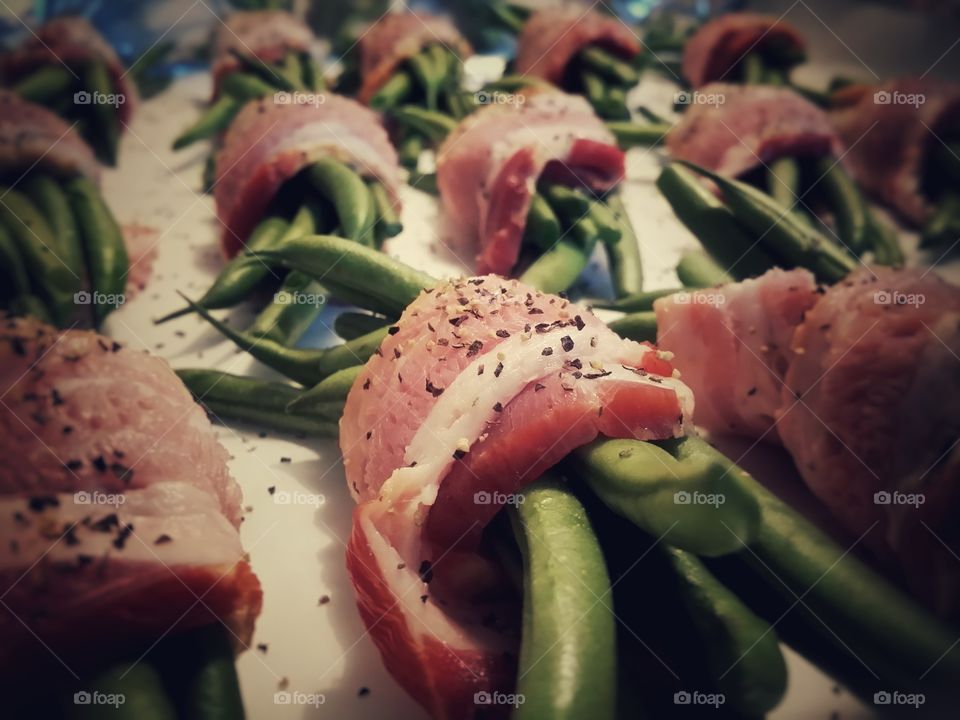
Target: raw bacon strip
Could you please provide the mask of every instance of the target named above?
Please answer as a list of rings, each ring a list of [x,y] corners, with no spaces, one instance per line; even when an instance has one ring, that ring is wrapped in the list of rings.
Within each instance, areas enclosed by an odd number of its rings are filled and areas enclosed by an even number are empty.
[[[50,659],[35,633],[69,666],[82,666],[100,653],[141,652],[172,627],[178,632],[221,619],[237,637],[241,647],[248,647],[262,599],[259,583],[246,560],[237,530],[223,517],[213,496],[188,483],[162,481],[143,489],[114,494],[90,492],[0,497],[0,578],[6,609],[0,619],[0,630],[5,640],[0,651],[0,666],[7,675],[24,667],[35,673],[38,664]]]
[[[220,511],[238,528],[241,515],[241,491],[226,468],[227,452],[218,442],[205,415],[162,358],[128,349],[91,331],[58,331],[34,321],[7,318],[0,329],[0,396],[0,451],[21,461],[0,466],[0,494],[22,495],[101,490],[115,492],[148,487],[157,482],[181,482],[194,485],[217,499]]]
[[[718,434],[734,433],[779,442],[788,450],[806,484],[856,538],[870,530],[864,541],[886,562],[893,556],[918,595],[943,614],[955,614],[960,582],[954,555],[960,548],[953,521],[960,505],[955,442],[960,435],[960,382],[956,358],[960,353],[960,288],[949,285],[930,272],[879,267],[858,270],[821,293],[815,288],[812,276],[804,270],[772,270],[755,280],[659,299],[656,304],[659,346],[675,352],[674,363],[697,395],[697,423]],[[921,494],[925,500],[919,506],[895,498]]]
[[[693,390],[697,399],[697,423],[713,432],[760,437],[766,435],[771,442],[777,440],[774,428],[785,373],[791,357],[789,349],[794,330],[819,297],[813,274],[801,269],[786,271],[774,269],[759,278],[696,292],[683,292],[655,301],[658,347],[674,353],[673,364],[680,370],[682,378]]]
[[[64,662],[79,665],[101,655],[142,649],[167,632],[221,620],[236,634],[242,647],[248,646],[261,603],[260,585],[245,558],[239,535],[241,492],[226,468],[227,453],[217,440],[207,419],[164,360],[128,349],[88,331],[58,331],[31,319],[6,319],[0,330],[0,396],[0,451],[20,460],[0,468],[0,573],[6,612],[0,620],[5,645],[0,650],[0,666],[6,673],[33,666],[23,660],[48,659],[43,642]]]
[[[0,90],[0,172],[17,173],[26,171],[35,165],[60,176],[83,174],[95,182],[99,180],[99,165],[91,149],[76,131],[65,121],[45,108],[25,101],[12,92]]]
[[[328,93],[321,104],[276,103],[272,96],[248,103],[231,124],[217,158],[217,181],[214,191],[218,217],[224,228],[221,245],[228,256],[236,254],[275,194],[285,182],[319,158],[330,156],[351,164],[363,176],[376,178],[387,187],[399,209],[397,190],[400,183],[400,169],[396,152],[377,114],[353,100]]]
[[[850,150],[845,159],[858,182],[877,199],[893,208],[903,219],[920,226],[932,210],[923,194],[922,179],[926,154],[941,143],[936,136],[947,137],[947,129],[960,127],[960,84],[932,79],[903,78],[875,87],[858,86],[842,90],[837,95],[840,107],[831,113],[831,119],[838,133]]]
[[[398,12],[385,15],[370,25],[360,36],[358,43],[362,84],[357,98],[366,104],[405,61],[417,54],[427,46],[438,43],[453,51],[463,60],[472,54],[471,46],[449,19],[424,13],[408,12]]]
[[[215,86],[219,88],[219,83],[223,76],[238,69],[241,63],[235,55],[258,58],[269,63],[279,62],[289,51],[306,52],[315,38],[313,33],[302,20],[288,12],[279,10],[234,11],[217,29],[214,40],[214,60],[212,70]]]
[[[788,48],[801,52],[805,50],[806,43],[798,31],[790,24],[774,16],[749,13],[732,13],[722,15],[706,23],[685,43],[682,64],[682,75],[696,89],[709,82],[723,80],[732,69],[750,52],[761,52],[770,47]]]
[[[713,82],[699,90],[696,97],[716,99],[716,103],[691,105],[667,135],[666,146],[673,157],[689,161],[729,177],[736,177],[762,164],[767,164],[782,156],[803,157],[841,156],[843,146],[826,113],[791,89],[768,86],[740,86]]]
[[[40,67],[47,65],[66,65],[76,72],[85,63],[91,60],[100,60],[104,62],[112,79],[115,91],[124,97],[124,102],[118,106],[117,113],[122,124],[129,123],[139,98],[137,88],[115,51],[103,37],[84,17],[60,17],[49,21],[32,33],[20,47],[0,58],[0,77],[10,84]]]
[[[692,395],[672,374],[672,366],[651,346],[621,339],[584,308],[559,297],[541,294],[517,282],[488,276],[450,283],[423,293],[407,310],[354,384],[345,407],[340,438],[347,478],[357,505],[347,561],[363,615],[387,665],[405,688],[437,718],[473,717],[471,697],[478,691],[510,688],[516,656],[511,609],[499,586],[496,568],[480,554],[480,532],[502,503],[476,504],[475,493],[514,493],[574,448],[601,435],[654,440],[682,435],[692,411]]]
[[[955,445],[960,434],[960,376],[956,357],[960,354],[960,289],[941,280],[934,272],[877,268],[860,270],[827,291],[793,334],[792,359],[785,374],[778,429],[806,484],[856,538],[879,520],[865,541],[888,559],[892,550],[914,590],[937,610],[956,615],[960,581],[955,555],[960,549],[955,522],[960,505],[960,487]],[[923,505],[916,506],[891,498],[890,504],[877,503],[875,493],[923,494]],[[952,545],[952,554],[940,542]]]
[[[624,59],[632,59],[641,52],[641,44],[632,31],[619,19],[592,10],[574,7],[545,9],[534,13],[525,24],[517,42],[516,69],[518,74],[540,77],[558,86],[563,84],[568,65],[580,51],[591,45],[597,45]]]
[[[477,261],[478,272],[508,275],[516,264],[527,214],[538,177],[546,171],[557,179],[575,184],[581,183],[596,191],[606,191],[617,185],[624,176],[624,153],[617,147],[615,139],[584,98],[557,92],[533,92],[517,96],[517,103],[485,106],[470,116],[445,140],[439,151],[437,177],[442,203],[455,229],[467,243],[480,246]]]

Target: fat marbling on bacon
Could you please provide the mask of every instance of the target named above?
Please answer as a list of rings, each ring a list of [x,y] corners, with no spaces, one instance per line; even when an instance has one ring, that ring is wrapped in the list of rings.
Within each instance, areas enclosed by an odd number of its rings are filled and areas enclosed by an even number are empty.
[[[361,88],[358,92],[358,99],[367,104],[380,88],[384,85],[403,63],[431,44],[439,44],[452,51],[463,60],[472,54],[472,47],[449,19],[421,12],[392,12],[384,15],[369,25],[360,35],[357,41],[357,49],[360,59]]]
[[[6,674],[36,671],[36,662],[51,660],[37,636],[66,664],[79,666],[101,655],[143,650],[170,628],[179,630],[223,620],[245,648],[261,605],[261,588],[245,557],[239,536],[241,493],[226,467],[227,453],[218,442],[208,419],[164,360],[125,347],[87,330],[60,331],[30,319],[0,320],[0,393],[0,448],[11,461],[0,467],[0,577],[7,611],[0,620],[0,665]]]
[[[218,218],[223,228],[222,247],[228,257],[236,254],[281,186],[314,161],[324,157],[333,157],[349,164],[362,176],[376,178],[384,184],[399,210],[400,168],[396,151],[391,143],[378,115],[358,102],[328,92],[321,103],[280,102],[272,96],[248,103],[237,116],[226,133],[216,161],[217,177],[214,192]]]
[[[356,505],[347,561],[362,616],[392,675],[436,718],[469,718],[477,711],[473,693],[512,687],[515,667],[516,637],[511,631],[512,612],[504,610],[502,576],[481,551],[481,531],[503,504],[499,498],[519,491],[572,450],[600,436],[657,440],[682,435],[692,411],[692,396],[663,355],[651,346],[622,339],[583,307],[557,296],[542,294],[514,280],[485,276],[445,283],[424,292],[408,308],[353,384],[341,421],[340,440],[347,480]]]
[[[799,32],[786,21],[775,16],[741,12],[720,15],[704,24],[686,41],[682,61],[682,75],[695,89],[710,82],[724,80],[739,62],[750,52],[761,52],[772,47],[784,48],[799,52],[804,51],[806,44]]]
[[[23,173],[35,166],[59,176],[84,175],[95,182],[99,180],[100,167],[91,149],[77,132],[65,120],[43,107],[26,101],[11,91],[0,90],[0,173]]]
[[[826,113],[792,89],[772,86],[743,86],[724,83],[710,83],[690,97],[700,99],[691,104],[666,137],[666,146],[672,157],[689,161],[729,177],[734,177],[784,156],[813,158],[827,156],[840,157],[843,147]]]
[[[589,46],[595,45],[629,61],[641,52],[642,47],[634,32],[618,18],[588,8],[566,7],[544,9],[536,12],[527,20],[518,38],[515,65],[518,74],[542,78],[558,86],[563,84],[567,68],[579,52]]]
[[[960,549],[955,520],[960,503],[960,361],[960,288],[947,284],[932,271],[861,268],[836,285],[818,291],[809,272],[773,270],[757,279],[657,300],[658,345],[675,353],[674,362],[697,397],[697,422],[718,434],[734,433],[781,443],[791,455],[805,483],[853,535],[887,559],[893,556],[919,596],[942,613],[956,615],[960,581],[954,554]],[[926,499],[919,507],[901,502],[882,502],[883,494],[921,495]]]
[[[835,108],[830,114],[839,135],[850,149],[845,158],[858,182],[877,199],[893,208],[904,220],[920,226],[932,211],[923,187],[924,165],[930,151],[935,149],[960,126],[960,84],[934,79],[901,78],[873,87],[858,85],[840,90],[834,96]]]
[[[467,243],[478,247],[477,272],[508,275],[517,262],[527,215],[538,178],[545,176],[574,185],[582,184],[595,191],[606,191],[617,185],[624,177],[624,154],[618,147],[612,134],[584,98],[555,91],[539,91],[516,95],[513,102],[485,106],[468,117],[449,136],[438,151],[437,180],[442,204],[459,236]]]
[[[280,62],[289,51],[307,52],[314,39],[313,33],[303,21],[292,14],[282,10],[250,10],[233,12],[218,26],[214,38],[212,75],[217,88],[223,76],[240,68],[241,62],[237,56],[260,59],[268,63]]]
[[[72,16],[52,19],[30,33],[22,45],[9,53],[0,56],[0,78],[7,83],[14,83],[42,66],[66,66],[79,77],[81,65],[92,60],[100,60],[105,64],[116,92],[122,95],[125,100],[116,107],[121,124],[129,123],[139,98],[136,86],[114,49],[85,18]]]

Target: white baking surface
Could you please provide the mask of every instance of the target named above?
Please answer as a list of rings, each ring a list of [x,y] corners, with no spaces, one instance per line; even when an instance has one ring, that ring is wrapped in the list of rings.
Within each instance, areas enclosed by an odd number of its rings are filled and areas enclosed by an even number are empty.
[[[425,713],[388,676],[357,612],[343,561],[352,508],[335,443],[278,436],[259,437],[257,427],[218,426],[219,437],[232,455],[230,469],[242,486],[249,509],[241,533],[264,590],[264,606],[253,641],[266,647],[245,652],[238,661],[247,712],[250,718],[423,718]],[[157,228],[159,255],[148,290],[110,317],[105,330],[114,337],[166,357],[174,367],[209,367],[242,374],[271,375],[195,318],[185,318],[157,327],[151,320],[183,304],[175,290],[198,298],[221,266],[212,199],[199,193],[205,144],[175,154],[168,148],[175,135],[198,114],[209,92],[209,77],[193,75],[177,82],[162,95],[145,103],[122,143],[120,168],[105,175],[105,193],[121,222],[136,222]],[[677,284],[673,269],[681,252],[698,244],[677,221],[652,184],[659,170],[656,152],[631,151],[623,195],[641,243],[648,289]],[[403,234],[390,243],[388,252],[430,273],[450,275],[468,272],[467,253],[443,234],[435,200],[426,194],[404,188]],[[785,648],[791,679],[786,700],[768,716],[774,720],[803,720],[836,717],[852,720],[873,717],[872,712],[795,654]],[[644,102],[666,111],[674,88],[647,75],[644,80]],[[334,313],[329,308],[302,344],[319,345],[334,341],[329,328]],[[277,704],[275,694],[283,690],[323,696],[314,704]],[[303,504],[279,504],[285,493],[293,494]],[[253,311],[244,308],[235,313],[238,323]],[[299,701],[318,700],[305,694]]]

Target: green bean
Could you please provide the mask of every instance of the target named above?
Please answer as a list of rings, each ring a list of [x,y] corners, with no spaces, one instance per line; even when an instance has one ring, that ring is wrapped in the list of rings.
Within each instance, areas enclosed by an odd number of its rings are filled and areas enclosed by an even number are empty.
[[[457,127],[457,122],[451,116],[410,105],[392,108],[389,115],[402,125],[421,133],[429,139],[435,142],[441,141]]]
[[[296,90],[305,90],[306,87],[302,73],[302,66],[300,62],[299,53],[295,52],[288,52],[279,64],[275,66],[278,73]]]
[[[597,233],[594,237],[605,243],[613,243],[619,240],[622,234],[622,228],[615,216],[601,201],[592,199],[579,190],[561,185],[547,185],[541,189],[541,192],[554,211],[567,227],[571,227],[587,219],[593,222]]]
[[[438,100],[443,78],[427,48],[407,59],[407,64],[412,76],[419,82],[424,92],[426,107],[432,111],[438,111]]]
[[[536,259],[520,277],[521,281],[545,293],[560,293],[571,287],[586,267],[589,261],[590,253],[580,243],[565,239],[561,239]]]
[[[854,255],[859,255],[867,249],[868,233],[868,208],[852,178],[848,175],[840,162],[830,158],[823,158],[817,162],[816,171],[820,179],[818,184],[822,186],[834,215],[839,238]]]
[[[527,215],[523,238],[523,242],[528,245],[548,249],[552,247],[561,239],[562,233],[560,222],[546,198],[541,193],[535,193],[531,200],[530,208]]]
[[[181,149],[188,146],[197,141],[214,136],[227,128],[241,108],[243,104],[233,97],[224,95],[217,99],[197,121],[177,137],[172,145],[174,150]]]
[[[752,493],[742,488],[742,476],[731,472],[731,464],[725,457],[719,460],[708,446],[694,438],[687,438],[651,443],[634,440],[599,440],[575,450],[570,458],[586,483],[610,509],[628,519],[649,534],[669,544],[697,554],[713,557],[742,550],[742,541],[749,543],[756,537],[760,519],[759,505]]]
[[[444,96],[446,103],[448,114],[457,120],[460,120],[470,114],[476,107],[476,94],[460,91],[455,83],[448,89]]]
[[[266,277],[270,272],[270,267],[258,259],[243,255],[238,255],[227,262],[211,286],[196,304],[210,310],[232,307],[247,299],[254,290]],[[283,238],[288,228],[288,222],[280,217],[268,216],[259,223],[245,244],[246,250],[255,251],[269,249],[277,246]],[[193,312],[189,306],[171,313],[156,320],[156,325]]]
[[[30,173],[21,184],[22,189],[47,219],[58,240],[58,252],[65,263],[81,277],[85,274],[83,250],[76,221],[68,198],[62,187],[61,182],[48,175],[41,173]]]
[[[0,188],[0,221],[10,233],[34,288],[46,301],[57,324],[62,324],[70,317],[74,309],[74,293],[81,289],[80,275],[67,265],[62,257],[56,236],[41,212],[24,194],[12,189]]]
[[[310,327],[321,313],[327,302],[326,289],[311,276],[297,271],[288,272],[279,290],[275,293],[272,301],[259,314],[247,332],[256,337],[269,338],[283,345],[294,345]]]
[[[102,720],[109,717],[118,720],[176,720],[178,715],[158,671],[149,662],[138,662],[131,664],[125,662],[109,667],[83,682],[81,692],[96,692],[106,696],[114,696],[124,699],[115,705],[74,702],[66,708],[63,716],[69,720]]]
[[[616,217],[621,229],[621,236],[618,240],[607,245],[607,250],[614,293],[619,297],[631,296],[643,290],[643,269],[639,243],[621,198],[614,195],[607,198],[607,204]]]
[[[138,86],[142,86],[149,73],[166,60],[169,55],[177,45],[173,42],[156,42],[149,47],[129,66],[128,71],[134,78]]]
[[[258,76],[251,73],[237,72],[232,72],[225,75],[221,81],[221,92],[239,101],[244,102],[266,96],[276,92],[276,88]]]
[[[372,198],[363,180],[353,169],[338,161],[328,157],[315,161],[306,173],[311,183],[321,195],[332,203],[336,211],[340,229],[346,238],[372,245],[372,232],[375,215]]]
[[[116,165],[119,129],[118,107],[105,102],[109,96],[116,96],[121,102],[126,102],[126,98],[121,98],[116,92],[105,63],[100,60],[91,60],[86,65],[83,77],[83,81],[91,96],[91,106],[95,144],[99,156],[109,165]]]
[[[697,631],[710,675],[725,698],[725,704],[747,717],[762,717],[779,703],[786,690],[787,670],[777,637],[770,624],[756,615],[711,573],[696,556],[675,548],[663,547],[662,552],[677,580],[676,591],[690,621]]]
[[[369,104],[372,109],[383,111],[396,107],[410,95],[413,89],[413,79],[409,73],[401,71],[395,73],[372,97]]]
[[[293,345],[309,328],[319,315],[326,303],[326,290],[311,276],[294,271],[287,274],[279,290],[274,295],[271,303],[260,312],[254,322],[246,331],[253,336],[271,339],[282,345]],[[302,235],[315,233],[324,223],[320,204],[305,201],[276,245],[280,247],[291,239]]]
[[[610,582],[602,552],[584,508],[571,492],[554,480],[542,479],[524,488],[523,501],[510,509],[511,523],[523,556],[523,624],[518,673],[517,692],[525,700],[511,713],[515,720],[595,718],[612,720],[616,713],[616,676],[615,625]]]
[[[580,76],[581,82],[585,96],[590,103],[602,118],[605,114],[607,99],[607,89],[603,79],[595,73],[588,71],[581,71]]]
[[[394,237],[404,230],[400,218],[395,208],[389,194],[383,184],[377,181],[371,181],[368,186],[374,203],[376,219],[375,228],[378,248],[382,244],[383,240]]]
[[[97,323],[113,309],[123,303],[129,266],[125,242],[121,231],[114,217],[93,182],[84,177],[78,177],[67,182],[66,189],[79,227],[89,273],[91,290],[102,295],[102,303],[94,303],[93,310]]]
[[[741,81],[746,84],[760,84],[764,81],[765,65],[763,57],[758,52],[750,52],[740,61],[741,73]]]
[[[648,107],[643,105],[637,107],[638,112],[648,123],[665,125],[668,129],[671,125],[664,117],[656,113]]]
[[[4,224],[0,221],[0,274],[3,278],[3,282],[0,286],[0,296],[8,298],[29,293],[30,287],[29,277],[22,257],[13,236]]]
[[[234,50],[230,53],[236,58],[242,68],[245,68],[265,81],[284,91],[290,92],[298,89],[295,83],[288,77],[284,75],[280,68],[273,66],[254,54],[242,53]]]
[[[316,59],[309,51],[300,53],[301,71],[304,83],[307,89],[315,92],[319,92],[324,90],[326,86],[323,69],[320,66]]]
[[[600,230],[597,224],[591,216],[589,215],[574,220],[567,227],[567,237],[571,239],[583,251],[585,259],[588,260],[591,255],[600,236]]]
[[[440,79],[440,92],[443,93],[457,90],[461,76],[462,61],[457,54],[440,43],[433,43],[426,49]]]
[[[339,314],[334,321],[334,332],[344,340],[350,340],[378,329],[390,324],[390,320],[381,316],[364,313],[347,311]]]
[[[421,291],[434,285],[435,279],[382,253],[338,237],[317,235],[297,238],[275,250],[255,253],[262,259],[311,274],[325,284],[336,295],[336,285],[378,302],[378,307],[361,306],[391,316],[399,316]]]
[[[159,666],[179,712],[179,717],[194,720],[242,720],[245,716],[234,654],[232,638],[226,627],[217,621],[200,627],[176,634],[164,640],[154,651],[154,662]]]
[[[905,260],[896,230],[889,223],[881,222],[871,212],[868,216],[868,244],[874,251],[874,260],[877,264],[895,267],[900,267],[904,265]],[[955,233],[960,234],[960,221],[955,227]]]
[[[660,290],[641,292],[612,300],[602,299],[592,299],[588,301],[591,307],[602,309],[615,310],[630,313],[653,310],[654,300],[684,291],[680,287]]]
[[[960,193],[946,193],[941,197],[932,214],[922,228],[920,242],[920,247],[925,248],[931,247],[957,239],[960,235]]]
[[[76,78],[71,71],[60,65],[43,65],[19,80],[11,87],[12,91],[25,100],[38,104],[47,105],[56,99],[69,95],[74,85]]]
[[[591,45],[580,51],[577,57],[583,66],[623,86],[633,86],[639,82],[639,75],[636,69],[627,62],[615,56],[607,50],[595,45]]]
[[[208,194],[212,192],[217,181],[216,174],[216,151],[211,149],[204,162],[202,177],[202,188],[203,192]]]
[[[757,189],[745,183],[727,178],[685,161],[679,161],[683,164],[716,183],[723,193],[726,203],[745,226],[760,236],[762,242],[794,265],[808,268],[822,281],[830,283],[838,281],[847,275],[856,265],[856,261],[840,247],[791,213],[785,211],[776,201]]]
[[[624,89],[616,86],[610,86],[607,90],[604,107],[605,111],[602,116],[606,119],[622,121],[628,121],[630,118],[630,112],[627,106],[626,93]]]
[[[515,34],[519,34],[522,30],[526,20],[516,11],[515,7],[503,2],[498,2],[489,3],[487,6],[495,22],[502,26],[502,28]]]
[[[726,207],[692,172],[681,166],[671,163],[661,173],[657,180],[657,187],[667,199],[679,220],[690,230],[712,257],[738,279],[761,275],[776,264],[775,260],[737,220],[730,208]]]
[[[705,253],[700,251],[688,251],[682,255],[676,269],[677,275],[684,287],[693,288],[709,287],[734,282],[735,278],[724,270],[718,263]]]
[[[349,392],[363,368],[363,365],[355,365],[335,372],[311,388],[300,393],[286,404],[286,412],[299,413],[310,413],[317,407],[322,412],[331,406],[342,406],[346,401]]]
[[[621,149],[628,149],[636,147],[648,147],[661,145],[672,127],[669,123],[650,123],[641,125],[633,122],[615,121],[607,121],[606,125],[614,135]]]
[[[598,232],[598,239],[606,245],[611,246],[617,245],[627,231],[632,232],[632,228],[627,229],[623,220],[625,215],[618,216],[602,199],[593,199],[590,206],[589,218],[596,224]],[[635,244],[636,239],[634,235],[632,238]]]
[[[258,338],[248,333],[236,331],[214,317],[206,310],[193,304],[194,310],[223,335],[261,362],[300,384],[312,386],[333,372],[366,361],[378,348],[386,334],[386,329],[369,334],[335,347],[320,349],[289,348],[268,338]],[[183,296],[189,304],[189,299]]]
[[[50,324],[54,323],[53,319],[47,306],[39,297],[30,293],[25,293],[16,296],[12,299],[7,308],[8,313],[13,316],[28,317],[34,317],[46,323]]]
[[[408,180],[409,186],[417,189],[429,194],[438,195],[437,177],[435,172],[431,173],[426,173],[412,172]]]
[[[324,408],[301,412],[287,412],[287,405],[295,401],[301,394],[297,389],[284,383],[273,382],[205,369],[178,369],[177,374],[197,401],[206,407],[216,418],[248,422],[282,432],[301,432],[312,436],[337,437],[337,420],[335,403],[332,412],[324,412]]]
[[[417,133],[409,132],[400,142],[398,148],[399,159],[402,165],[415,170],[419,163],[419,159],[423,151],[424,147],[423,137]]]
[[[759,524],[752,537],[743,536],[731,527],[730,536],[739,535],[746,549],[730,559],[751,570],[753,576],[746,588],[747,596],[779,598],[763,615],[780,617],[802,602],[796,613],[801,633],[815,645],[828,648],[829,654],[849,653],[875,671],[881,671],[885,687],[911,688],[921,677],[927,684],[952,689],[960,672],[960,651],[955,642],[956,634],[846,549],[840,546],[707,443],[696,438],[687,440],[696,450],[726,468],[729,479],[743,489],[760,508]]]
[[[655,342],[657,335],[657,321],[655,313],[651,310],[631,313],[608,323],[609,328],[624,338],[640,342]]]
[[[783,156],[771,162],[766,168],[768,193],[785,208],[792,209],[797,205],[800,192],[800,184],[801,180],[800,167],[796,158],[788,156]]]

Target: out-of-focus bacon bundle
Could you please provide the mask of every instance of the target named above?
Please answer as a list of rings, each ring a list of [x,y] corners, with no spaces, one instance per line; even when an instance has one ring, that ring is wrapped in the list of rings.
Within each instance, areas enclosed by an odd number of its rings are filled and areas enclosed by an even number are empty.
[[[398,191],[400,171],[396,153],[377,114],[352,99],[325,93],[324,102],[317,104],[277,103],[273,97],[249,102],[231,124],[217,158],[217,178],[215,193],[218,216],[224,228],[221,244],[229,257],[237,252],[273,197],[284,183],[317,159],[328,156],[349,163],[361,176],[374,177],[384,184],[392,196],[395,207],[399,207]]]
[[[51,659],[45,647],[70,666],[83,667],[96,659],[130,651],[142,652],[172,627],[181,630],[223,620],[246,647],[261,605],[260,586],[245,557],[239,538],[241,493],[226,467],[227,456],[204,414],[164,361],[126,348],[93,332],[72,330],[60,332],[35,321],[7,319],[0,330],[1,386],[4,398],[0,438],[4,452],[20,460],[0,470],[0,566],[7,612],[0,622],[4,638],[0,666],[9,677]]]
[[[437,179],[443,205],[456,229],[466,243],[478,246],[478,271],[508,275],[517,263],[526,218],[538,179],[545,176],[574,185],[582,184],[595,191],[610,190],[622,180],[624,173],[624,153],[617,147],[614,137],[584,98],[558,92],[546,91],[518,95],[515,103],[485,106],[464,120],[439,149]]]

